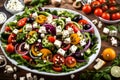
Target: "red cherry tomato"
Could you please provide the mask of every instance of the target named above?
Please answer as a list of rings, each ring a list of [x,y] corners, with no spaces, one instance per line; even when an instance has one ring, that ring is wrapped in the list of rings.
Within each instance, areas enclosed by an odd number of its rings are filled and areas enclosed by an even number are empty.
[[[71,45],[69,43],[67,46],[62,49],[65,50],[65,51],[69,49]]]
[[[117,10],[117,7],[113,6],[112,7],[111,5],[110,10],[113,11]]]
[[[53,36],[48,36],[48,41],[54,43],[54,41],[57,39]]]
[[[98,1],[102,4],[106,3],[106,0],[100,0]]]
[[[102,10],[105,11],[109,8],[108,7],[105,3],[102,7]]]
[[[106,12],[104,12],[101,17],[104,19],[109,20],[110,20],[110,14]]]
[[[66,66],[71,68],[76,66],[76,59],[74,57],[70,56],[68,56],[65,60],[65,62]]]
[[[82,7],[82,11],[87,14],[91,13],[92,9],[90,5],[87,4]]]
[[[60,67],[65,64],[65,61],[64,56],[63,56],[59,54],[56,54],[53,56],[53,60],[54,66],[59,67]]]
[[[98,1],[94,1],[91,3],[91,7],[94,8],[100,7],[100,2]]]
[[[111,17],[113,21],[114,20],[120,19],[120,13],[118,12],[113,14],[112,15]]]
[[[116,5],[116,3],[117,5],[116,0],[109,0],[110,5]]]
[[[82,19],[77,22],[82,25],[87,24],[88,24],[88,21],[84,19]]]
[[[102,9],[98,8],[96,8],[94,12],[95,15],[97,16],[101,16],[103,12]]]
[[[17,22],[17,26],[22,27],[26,24],[27,20],[27,18],[23,18],[21,19]]]
[[[32,60],[29,56],[25,55],[21,56],[26,60],[28,61]]]
[[[11,31],[10,27],[8,26],[7,26],[5,27],[5,31],[8,31],[6,32]]]
[[[14,52],[15,49],[13,45],[12,44],[13,43],[8,44],[6,47],[6,51],[10,53]]]
[[[14,43],[16,35],[12,33],[11,33],[8,38],[8,43]]]
[[[62,67],[59,67],[53,66],[53,70],[59,72],[63,71],[62,70]]]
[[[69,23],[66,25],[66,29],[68,29],[70,26],[72,28],[75,33],[76,33],[80,30],[79,29],[74,23]]]

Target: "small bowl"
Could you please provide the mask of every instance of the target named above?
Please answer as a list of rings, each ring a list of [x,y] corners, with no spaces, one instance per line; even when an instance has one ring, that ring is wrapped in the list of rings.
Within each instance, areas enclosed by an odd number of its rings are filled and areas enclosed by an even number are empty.
[[[19,0],[23,6],[24,7],[20,10],[15,10],[7,8],[7,5],[9,0],[6,0],[4,4],[5,9],[12,14],[15,14],[23,11],[25,7],[25,5],[23,1],[24,0]],[[16,9],[17,9],[17,8],[16,7]]]
[[[0,20],[0,24],[2,24],[6,21],[7,17],[5,13],[4,12],[0,12],[0,14],[2,14],[4,18],[3,20]]]
[[[110,24],[114,24],[120,22],[120,19],[116,20],[107,20],[100,17],[98,18],[104,23]]]

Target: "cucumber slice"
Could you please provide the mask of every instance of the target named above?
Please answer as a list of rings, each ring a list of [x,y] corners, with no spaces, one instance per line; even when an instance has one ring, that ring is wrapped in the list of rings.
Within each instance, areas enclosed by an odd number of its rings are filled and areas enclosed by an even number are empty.
[[[118,66],[113,66],[111,69],[111,75],[114,77],[119,78],[120,76],[120,67]]]

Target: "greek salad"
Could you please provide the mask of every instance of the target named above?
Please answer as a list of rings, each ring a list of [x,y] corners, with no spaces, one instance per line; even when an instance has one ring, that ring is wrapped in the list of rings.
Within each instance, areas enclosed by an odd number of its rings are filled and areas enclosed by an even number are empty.
[[[35,7],[33,8],[29,8],[31,9],[26,8],[22,15],[16,15],[16,18],[12,21],[11,21],[6,24],[4,32],[1,33],[1,37],[2,45],[3,46],[5,51],[8,56],[18,62],[18,65],[23,65],[28,67],[32,69],[36,69],[39,71],[49,72],[52,73],[67,72],[72,71],[81,67],[87,64],[91,55],[96,53],[97,48],[96,47],[98,43],[98,40],[94,32],[94,29],[92,25],[85,19],[84,19],[82,15],[69,12],[65,10],[58,11],[58,10],[43,9],[39,7]]]

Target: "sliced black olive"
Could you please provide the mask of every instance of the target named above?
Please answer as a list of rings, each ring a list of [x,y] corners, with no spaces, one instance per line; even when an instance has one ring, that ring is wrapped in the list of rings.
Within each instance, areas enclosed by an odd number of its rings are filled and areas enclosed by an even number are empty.
[[[32,17],[28,17],[30,18],[27,18],[27,22],[30,23],[34,22],[36,20]]]
[[[75,15],[73,19],[72,20],[76,22],[77,22],[82,19],[82,16],[80,15]]]
[[[89,24],[84,24],[83,27],[86,31],[87,30],[91,28],[91,25]]]

